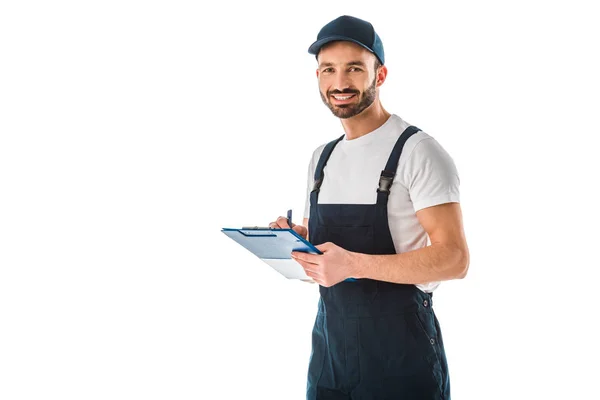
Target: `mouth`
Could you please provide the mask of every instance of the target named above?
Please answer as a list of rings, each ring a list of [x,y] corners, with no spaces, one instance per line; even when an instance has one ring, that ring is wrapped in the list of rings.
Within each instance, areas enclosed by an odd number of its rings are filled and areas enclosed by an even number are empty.
[[[356,96],[356,94],[334,94],[336,95],[331,95],[332,100],[336,103],[339,104],[344,104],[353,101]]]

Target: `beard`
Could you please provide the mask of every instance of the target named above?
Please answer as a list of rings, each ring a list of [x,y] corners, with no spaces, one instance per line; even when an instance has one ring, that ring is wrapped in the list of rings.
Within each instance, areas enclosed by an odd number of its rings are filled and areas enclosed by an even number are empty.
[[[336,117],[344,119],[353,117],[359,114],[374,102],[376,95],[376,77],[370,86],[361,95],[359,91],[348,89],[341,91],[335,90],[328,92],[326,97],[320,90],[321,99]],[[359,98],[359,102],[353,104],[333,105],[329,100],[333,94],[356,94]]]

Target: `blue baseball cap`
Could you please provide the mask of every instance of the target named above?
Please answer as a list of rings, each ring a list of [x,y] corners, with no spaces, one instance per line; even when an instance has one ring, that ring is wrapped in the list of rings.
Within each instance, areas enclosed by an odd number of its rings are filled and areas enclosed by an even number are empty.
[[[317,56],[322,47],[326,44],[335,41],[349,41],[358,44],[373,53],[383,65],[385,60],[383,46],[382,42],[371,23],[355,17],[345,15],[337,18],[326,24],[319,32],[316,41],[309,47],[308,52]]]

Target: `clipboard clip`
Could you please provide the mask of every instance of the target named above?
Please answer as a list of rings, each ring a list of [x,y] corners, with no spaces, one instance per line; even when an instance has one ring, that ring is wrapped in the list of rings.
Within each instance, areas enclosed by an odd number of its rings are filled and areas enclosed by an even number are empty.
[[[271,230],[271,228],[251,227],[244,227],[238,231],[243,235],[247,237],[276,237],[278,236],[274,233],[269,233],[263,231],[267,230]],[[253,230],[258,232],[252,232]]]

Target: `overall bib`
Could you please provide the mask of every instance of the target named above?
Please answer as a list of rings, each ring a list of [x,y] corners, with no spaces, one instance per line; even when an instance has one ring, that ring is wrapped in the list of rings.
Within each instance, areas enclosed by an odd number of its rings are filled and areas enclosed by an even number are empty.
[[[350,278],[331,287],[319,286],[320,295],[317,314],[312,333],[312,350],[308,369],[307,400],[325,399],[380,400],[450,400],[450,385],[446,358],[440,328],[432,307],[432,296],[409,284],[397,284],[367,279]],[[324,168],[333,150],[344,135],[325,146],[315,171],[315,183],[310,196],[309,240],[316,245],[329,241],[349,251],[371,254],[397,254],[388,225],[387,202],[403,146],[408,138],[420,130],[412,125],[405,130],[396,143],[380,178],[376,204],[318,204],[319,191],[324,177]]]

